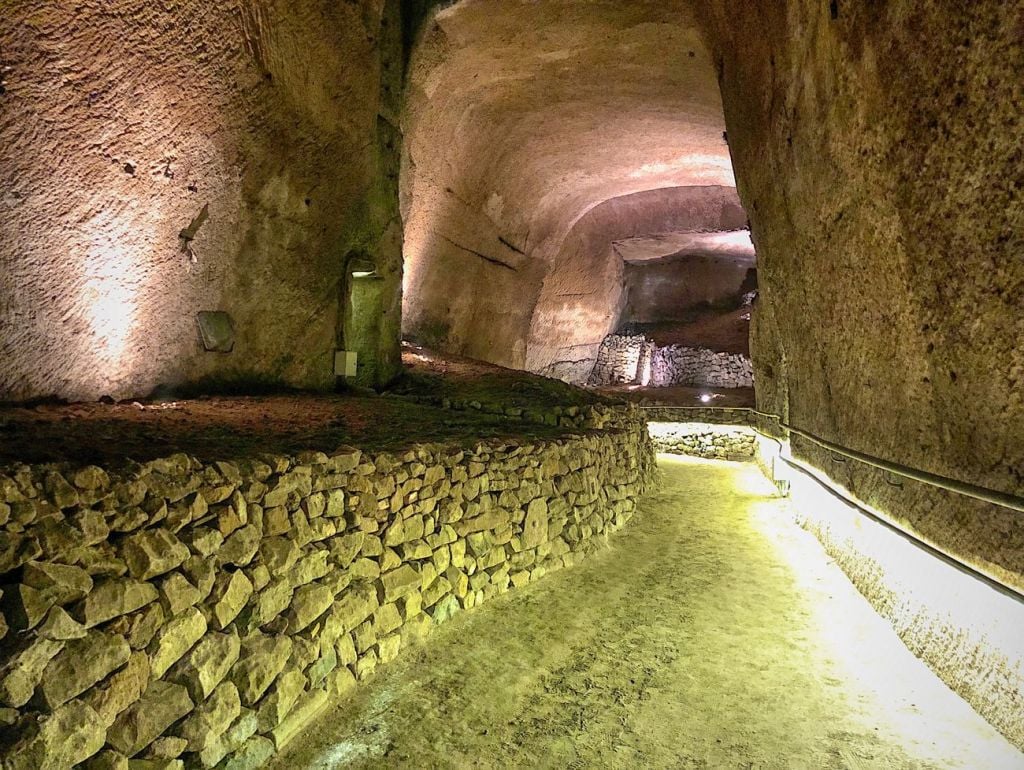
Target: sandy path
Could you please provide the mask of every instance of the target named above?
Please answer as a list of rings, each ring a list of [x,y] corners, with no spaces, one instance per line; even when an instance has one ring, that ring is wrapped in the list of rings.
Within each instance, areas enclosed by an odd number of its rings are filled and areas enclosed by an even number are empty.
[[[395,767],[422,768],[916,768],[1024,769],[1024,758],[912,657],[809,536],[789,522],[784,507],[752,466],[675,459],[662,461],[663,483],[609,548],[581,564],[456,618],[323,718],[274,762],[274,768]]]

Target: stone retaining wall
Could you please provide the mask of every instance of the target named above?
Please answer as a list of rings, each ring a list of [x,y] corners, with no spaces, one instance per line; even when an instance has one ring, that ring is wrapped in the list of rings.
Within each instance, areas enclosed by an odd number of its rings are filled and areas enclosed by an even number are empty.
[[[749,356],[679,346],[655,347],[653,354],[651,370],[651,385],[658,387],[678,385],[686,386],[728,388],[753,387],[753,369]]]
[[[648,426],[649,432],[657,452],[688,455],[712,459],[719,459],[741,461],[750,461],[754,459],[758,444],[756,433],[750,427],[731,425],[715,425],[704,423],[651,422]]]
[[[628,520],[653,474],[653,451],[642,422],[632,410],[618,420],[624,428],[542,442],[486,442],[468,450],[432,444],[400,455],[344,449],[331,456],[316,452],[243,461],[205,463],[181,454],[114,472],[95,467],[19,466],[0,473],[0,580],[2,587],[0,679],[0,756],[5,770],[35,770],[72,767],[132,768],[259,767],[336,697],[452,615],[578,560]]]
[[[753,370],[749,356],[680,346],[659,346],[640,335],[609,335],[602,344],[589,383],[593,385],[636,384],[657,387],[682,386],[728,388],[753,387]]]

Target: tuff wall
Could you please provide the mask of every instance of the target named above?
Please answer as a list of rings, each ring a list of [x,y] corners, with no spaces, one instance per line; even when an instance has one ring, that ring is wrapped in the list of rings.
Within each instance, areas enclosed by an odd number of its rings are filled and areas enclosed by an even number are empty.
[[[15,465],[0,473],[0,555],[2,660],[0,664],[0,752],[5,770],[72,767],[127,768],[128,758],[156,761],[159,767],[255,768],[288,742],[330,702],[452,615],[577,561],[628,521],[653,474],[653,449],[637,412],[615,412],[600,406],[579,419],[591,429],[559,440],[488,442],[465,449],[430,444],[399,454],[353,450],[204,463],[184,454],[120,468]]]
[[[0,234],[0,402],[54,395],[75,400],[146,395],[157,387],[207,380],[273,382],[312,388],[334,386],[333,350],[344,345],[342,323],[348,265],[355,256],[372,260],[386,283],[384,311],[375,322],[386,342],[371,357],[386,375],[398,365],[401,246],[397,191],[400,135],[384,116],[396,114],[401,96],[402,46],[397,0],[357,0],[353,2],[251,0],[240,4],[104,0],[70,3],[25,0],[5,4],[0,36]],[[234,324],[234,340],[209,353],[200,342],[197,313],[226,311]]]

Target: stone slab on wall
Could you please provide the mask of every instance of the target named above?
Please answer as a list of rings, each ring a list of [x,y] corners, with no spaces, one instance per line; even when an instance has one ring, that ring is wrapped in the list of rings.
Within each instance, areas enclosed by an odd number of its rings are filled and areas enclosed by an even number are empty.
[[[126,756],[163,762],[162,767],[255,767],[292,739],[335,696],[342,695],[432,628],[457,613],[580,559],[630,518],[653,473],[653,451],[644,426],[632,411],[618,421],[622,427],[545,442],[488,441],[467,449],[438,445],[422,446],[402,454],[365,454],[356,449],[205,463],[182,454],[120,468],[19,465],[0,472],[0,635],[4,639],[0,665],[0,752],[5,770],[63,769],[91,759],[99,767],[122,767]]]

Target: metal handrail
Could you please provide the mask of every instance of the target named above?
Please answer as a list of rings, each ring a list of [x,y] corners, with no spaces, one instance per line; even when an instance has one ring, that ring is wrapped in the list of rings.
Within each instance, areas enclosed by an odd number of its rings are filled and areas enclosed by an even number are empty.
[[[744,412],[776,421],[781,428],[810,441],[829,451],[902,477],[989,503],[1024,513],[1024,498],[1018,496],[925,471],[889,461],[848,448],[822,438],[810,432],[786,423],[778,415],[762,412],[750,407],[667,406],[640,406],[641,409],[660,409],[704,411],[721,411]]]

